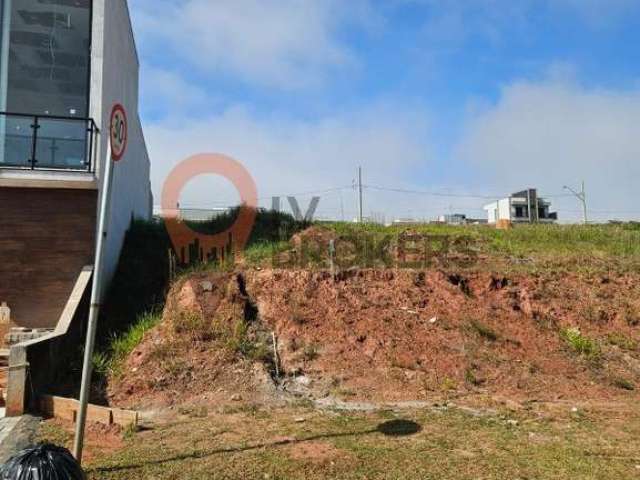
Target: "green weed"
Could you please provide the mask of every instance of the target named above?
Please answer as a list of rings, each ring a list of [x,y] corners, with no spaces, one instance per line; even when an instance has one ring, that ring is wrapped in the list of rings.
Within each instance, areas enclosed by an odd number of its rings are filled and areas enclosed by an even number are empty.
[[[634,351],[638,350],[639,345],[637,341],[621,333],[617,332],[615,333],[611,333],[607,335],[606,339],[609,344],[617,346],[624,350],[630,351]]]
[[[582,334],[578,328],[568,328],[561,331],[560,336],[574,352],[585,357],[590,360],[596,360],[600,358],[601,354],[601,350],[599,344],[594,340]]]
[[[93,355],[93,368],[96,373],[105,377],[112,375],[116,376],[120,374],[122,365],[130,354],[142,341],[146,332],[155,327],[161,321],[161,314],[152,312],[140,315],[134,324],[126,331],[119,335],[112,336],[110,341],[104,350],[98,351]]]
[[[320,356],[319,350],[319,346],[315,344],[309,344],[304,347],[302,355],[304,360],[307,361],[312,361],[316,359]]]
[[[172,323],[174,330],[177,334],[185,334],[194,340],[201,341],[207,341],[213,339],[215,336],[215,330],[212,322],[201,313],[188,310],[180,310],[173,315]]]
[[[494,342],[499,339],[499,335],[492,329],[486,325],[476,320],[472,320],[470,323],[471,328],[480,336],[485,339],[489,341]]]
[[[633,391],[635,390],[635,386],[632,382],[627,379],[620,377],[618,377],[613,379],[613,385],[618,388],[629,391]]]

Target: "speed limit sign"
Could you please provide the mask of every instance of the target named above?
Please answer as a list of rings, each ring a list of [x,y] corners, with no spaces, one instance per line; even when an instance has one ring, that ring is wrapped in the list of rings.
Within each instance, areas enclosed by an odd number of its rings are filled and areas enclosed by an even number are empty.
[[[126,112],[123,106],[119,104],[115,104],[112,110],[110,125],[110,139],[112,158],[115,161],[119,161],[123,156],[127,147],[128,135],[128,128]]]

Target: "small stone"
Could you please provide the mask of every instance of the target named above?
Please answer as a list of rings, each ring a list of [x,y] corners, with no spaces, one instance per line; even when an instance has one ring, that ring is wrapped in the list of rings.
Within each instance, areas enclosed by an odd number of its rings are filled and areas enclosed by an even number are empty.
[[[213,290],[213,283],[209,281],[202,281],[200,285],[203,291],[206,292],[212,292]]]
[[[304,386],[309,386],[312,382],[310,378],[306,376],[302,375],[304,376],[299,376],[295,378],[295,382],[299,385]]]
[[[579,411],[577,407],[573,407],[571,410],[572,413],[578,413],[578,411]]]
[[[431,324],[435,324],[437,321],[437,317],[434,317],[430,319],[429,322]]]
[[[237,394],[235,394],[231,396],[231,400],[234,401],[241,401],[242,399],[241,395]]]
[[[293,421],[295,421],[295,423],[302,423],[306,422],[306,419],[304,418],[297,418]]]
[[[516,420],[515,420],[509,419],[511,420],[507,420],[507,424],[511,426],[518,426],[519,422]]]

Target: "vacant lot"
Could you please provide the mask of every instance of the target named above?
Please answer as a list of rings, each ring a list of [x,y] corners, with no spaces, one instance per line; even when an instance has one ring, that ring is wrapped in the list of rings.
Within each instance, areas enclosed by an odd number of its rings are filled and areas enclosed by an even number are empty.
[[[640,230],[634,225],[575,227],[535,226],[499,231],[485,227],[456,228],[433,226],[404,229],[334,225],[302,232],[285,242],[254,243],[234,265],[202,265],[180,275],[172,286],[163,312],[146,316],[95,357],[97,371],[102,374],[101,392],[112,404],[143,410],[149,427],[137,432],[94,429],[89,434],[88,464],[90,479],[150,478],[291,479],[627,479],[640,477],[640,411],[637,407],[640,378]],[[68,444],[70,427],[56,422],[44,424],[41,437]]]
[[[640,472],[640,414],[633,404],[588,405],[531,403],[520,406],[498,406],[496,410],[461,410],[454,407],[431,407],[418,410],[349,414],[295,407],[264,409],[254,405],[247,405],[210,412],[202,409],[184,410],[171,422],[163,422],[147,431],[126,435],[121,451],[110,452],[107,445],[112,442],[94,440],[88,471],[90,479],[304,479],[544,479],[637,479]],[[70,441],[69,434],[58,426],[46,425],[43,430],[43,438]]]

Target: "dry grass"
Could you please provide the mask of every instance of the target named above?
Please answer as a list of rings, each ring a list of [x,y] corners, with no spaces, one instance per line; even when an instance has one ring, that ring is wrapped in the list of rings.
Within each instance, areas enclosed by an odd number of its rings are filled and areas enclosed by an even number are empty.
[[[533,478],[541,480],[616,478],[622,480],[637,478],[640,462],[640,414],[633,404],[604,407],[590,406],[572,411],[571,405],[560,404],[527,410],[474,414],[455,409],[427,409],[397,413],[390,411],[368,414],[337,414],[298,407],[272,410],[251,406],[208,415],[188,413],[187,418],[133,434],[121,451],[92,460],[87,468],[89,479],[197,479],[206,478],[260,480],[269,479],[311,480],[340,479],[418,480],[429,479],[500,479]],[[385,435],[381,426],[399,418],[419,424],[419,432],[396,436]]]

